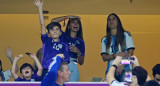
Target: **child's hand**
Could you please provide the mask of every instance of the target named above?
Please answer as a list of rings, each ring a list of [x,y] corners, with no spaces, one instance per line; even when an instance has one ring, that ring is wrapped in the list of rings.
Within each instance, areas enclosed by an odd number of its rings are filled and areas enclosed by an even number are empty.
[[[55,56],[60,56],[62,60],[63,58],[64,60],[64,54],[58,54]]]
[[[21,54],[17,56],[13,59],[17,61],[22,57],[24,56]]]
[[[43,1],[42,3],[40,0],[34,0],[34,4],[38,7],[40,8],[41,7],[42,9],[43,5]]]
[[[34,59],[37,58],[36,55],[37,54],[30,54],[29,56]]]

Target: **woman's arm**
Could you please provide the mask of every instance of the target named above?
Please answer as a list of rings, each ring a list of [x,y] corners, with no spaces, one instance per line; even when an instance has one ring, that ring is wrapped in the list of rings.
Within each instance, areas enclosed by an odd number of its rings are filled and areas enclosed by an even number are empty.
[[[81,52],[76,46],[72,45],[69,47],[69,48],[71,52],[73,52],[77,53],[78,59],[78,63],[81,65],[83,65],[84,61],[84,55],[83,57]]]
[[[116,56],[120,56],[124,57],[128,55],[128,53],[126,52],[122,52],[118,53],[109,55],[105,54],[102,54],[103,61],[107,61],[114,60]]]
[[[66,19],[73,18],[81,18],[78,16],[73,16],[69,15],[67,16],[63,16],[55,18],[52,19],[51,22],[60,22]]]

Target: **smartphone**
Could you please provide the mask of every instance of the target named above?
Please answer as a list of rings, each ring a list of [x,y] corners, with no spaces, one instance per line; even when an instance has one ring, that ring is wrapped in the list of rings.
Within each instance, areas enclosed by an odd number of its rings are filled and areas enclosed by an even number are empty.
[[[133,57],[129,57],[130,60],[135,60],[135,58]]]
[[[27,54],[29,56],[32,54],[28,52],[24,53]]]
[[[124,81],[130,83],[132,82],[132,72],[130,71],[126,72],[125,71],[125,76]]]
[[[131,63],[129,59],[122,59],[121,62],[121,64],[131,64]]]
[[[122,57],[122,59],[126,59],[135,60],[135,58],[133,57]]]

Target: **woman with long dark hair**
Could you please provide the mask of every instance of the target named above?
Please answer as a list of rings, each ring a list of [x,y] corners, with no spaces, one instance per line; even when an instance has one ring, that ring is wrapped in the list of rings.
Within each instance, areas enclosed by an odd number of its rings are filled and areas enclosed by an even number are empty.
[[[135,49],[132,37],[130,33],[130,32],[124,30],[121,22],[119,17],[114,13],[113,13],[109,15],[107,19],[107,24],[106,33],[107,33],[105,37],[102,38],[101,43],[101,54],[103,61],[108,61],[108,67],[107,65],[106,75],[109,69],[112,64],[112,63],[116,56],[128,57],[133,55],[134,49]],[[124,66],[123,65],[119,67],[118,66],[117,73],[118,74],[119,72],[119,74],[121,73]]]
[[[70,55],[70,58],[69,69],[71,73],[70,77],[70,81],[72,82],[77,81],[79,81],[79,72],[77,63],[80,63],[78,64],[83,65],[84,61],[85,51],[85,44],[83,38],[83,34],[81,22],[79,17],[77,16],[62,16],[64,17],[60,17],[52,19],[52,22],[58,22],[62,21],[66,19],[69,19],[68,24],[67,24],[65,32],[62,32],[61,37],[60,35],[60,40],[65,43],[68,44],[70,52],[69,51]],[[65,24],[65,21],[64,22]]]

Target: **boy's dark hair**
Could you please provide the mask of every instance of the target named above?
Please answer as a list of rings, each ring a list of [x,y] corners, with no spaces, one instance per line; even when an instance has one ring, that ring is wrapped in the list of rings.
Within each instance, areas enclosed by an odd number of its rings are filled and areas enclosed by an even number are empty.
[[[1,65],[0,71],[3,71],[2,67],[2,63],[0,59],[0,67]]]
[[[151,81],[147,81],[144,85],[145,86],[160,86],[158,82],[154,80],[149,80]]]
[[[68,65],[68,62],[62,62],[61,65],[60,65],[58,70],[63,71],[64,67],[63,69],[63,65]]]
[[[158,74],[160,75],[160,64],[157,64],[152,68],[153,76],[155,79],[155,75]]]
[[[138,83],[140,86],[142,85],[143,86],[146,81],[147,77],[148,74],[146,70],[140,66],[135,67],[132,71],[132,75],[135,75],[137,77]]]
[[[27,63],[24,63],[20,68],[20,73],[22,73],[22,69],[28,67],[30,67],[33,72],[34,70],[31,64]]]
[[[57,22],[53,22],[49,23],[46,27],[48,31],[49,34],[50,29],[53,29],[53,27],[58,26],[61,32],[61,25]]]

